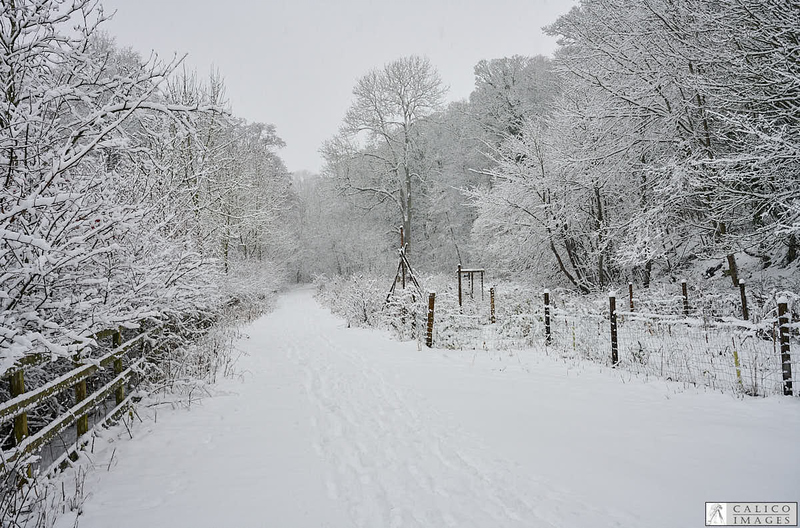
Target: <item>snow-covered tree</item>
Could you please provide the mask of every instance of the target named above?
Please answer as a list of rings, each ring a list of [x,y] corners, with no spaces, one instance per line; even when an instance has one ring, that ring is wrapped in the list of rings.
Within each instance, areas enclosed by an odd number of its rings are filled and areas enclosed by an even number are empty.
[[[800,52],[800,9],[790,1],[731,0],[714,18],[715,36],[719,45],[713,49],[715,69],[698,81],[717,103],[711,112],[731,146],[728,151],[701,162],[714,177],[716,207],[735,225],[734,242],[738,247],[768,256],[773,255],[786,266],[796,260],[800,251],[800,140],[800,66],[796,58]]]
[[[328,142],[323,151],[327,165],[327,172],[339,181],[344,192],[365,194],[374,203],[390,203],[395,207],[404,230],[406,243],[411,244],[416,194],[427,178],[428,172],[419,141],[420,121],[441,108],[445,91],[438,73],[426,58],[410,56],[389,63],[379,69],[374,69],[359,79],[353,91],[354,99],[345,117],[339,136]]]
[[[80,349],[94,331],[140,319],[146,314],[111,297],[110,291],[122,272],[115,257],[141,213],[127,200],[120,200],[112,182],[119,178],[107,153],[126,148],[126,138],[121,125],[139,110],[151,110],[176,115],[192,109],[165,105],[157,95],[158,87],[176,64],[130,61],[130,69],[113,68],[106,49],[96,45],[97,28],[105,17],[94,1],[20,0],[2,3],[0,18],[0,85],[3,89],[0,105],[0,169],[4,175],[0,200],[0,304],[0,341],[5,359],[14,359],[36,348],[62,356]]]
[[[732,280],[737,283],[736,251],[744,249],[742,242],[751,228],[742,221],[750,212],[730,206],[731,193],[724,189],[724,171],[720,159],[737,159],[741,149],[721,115],[740,115],[741,106],[729,104],[729,88],[742,70],[735,57],[744,58],[743,47],[734,41],[742,36],[726,3],[683,0],[676,2],[657,0],[586,0],[551,26],[549,32],[560,36],[563,47],[556,61],[569,86],[564,92],[589,90],[588,105],[581,110],[584,121],[600,132],[589,151],[576,148],[571,156],[574,171],[588,170],[626,180],[639,199],[639,209],[623,212],[630,217],[623,232],[617,233],[619,262],[650,268],[654,259],[666,264],[679,253],[725,255]],[[770,30],[762,26],[759,38],[771,39]],[[785,47],[774,47],[777,56],[786,51]]]
[[[130,50],[120,50],[98,29],[106,18],[94,0],[17,0],[0,4],[0,173],[0,354],[5,368],[25,354],[46,352],[67,357],[88,347],[95,332],[120,326],[134,326],[147,319],[206,317],[223,302],[221,284],[222,241],[237,240],[245,257],[264,254],[264,244],[273,241],[289,177],[275,151],[281,143],[270,126],[245,124],[230,117],[224,105],[221,79],[213,77],[208,86],[186,82],[182,92],[167,84],[179,61],[164,63],[154,57],[144,60]]]
[[[543,115],[551,109],[553,97],[557,94],[557,79],[552,70],[551,60],[541,55],[531,57],[515,55],[510,57],[488,60],[481,60],[475,67],[475,88],[469,97],[470,109],[473,116],[491,134],[492,146],[497,146],[505,137],[521,135],[526,118]]]

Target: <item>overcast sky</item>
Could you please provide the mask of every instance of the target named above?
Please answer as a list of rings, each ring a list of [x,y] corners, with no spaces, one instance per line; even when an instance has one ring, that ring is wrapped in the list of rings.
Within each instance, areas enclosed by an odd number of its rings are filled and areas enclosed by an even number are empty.
[[[188,53],[187,64],[205,74],[215,65],[226,81],[227,93],[235,114],[250,121],[273,123],[288,145],[280,152],[290,171],[321,169],[322,162],[318,150],[322,142],[335,134],[349,104],[356,80],[370,69],[409,54],[426,55],[438,69],[444,82],[450,87],[449,100],[465,99],[474,87],[473,67],[479,60],[518,55],[552,54],[556,42],[540,30],[576,4],[575,0],[295,0],[274,1],[240,0],[101,0],[107,11],[118,11],[105,28],[123,46],[130,46],[146,55],[153,49],[163,57]]]

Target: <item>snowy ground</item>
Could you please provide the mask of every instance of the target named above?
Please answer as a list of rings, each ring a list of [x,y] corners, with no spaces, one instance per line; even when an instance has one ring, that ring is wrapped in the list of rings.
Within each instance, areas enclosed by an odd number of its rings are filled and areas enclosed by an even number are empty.
[[[703,527],[704,501],[797,501],[800,497],[800,402],[797,398],[739,399],[714,393],[685,391],[681,385],[641,380],[588,363],[570,364],[535,351],[486,353],[418,349],[417,343],[397,343],[378,330],[349,329],[315,302],[309,289],[287,294],[276,311],[252,324],[240,346],[250,354],[239,365],[246,371],[243,378],[220,383],[220,394],[186,410],[159,411],[157,424],[147,420],[133,429],[134,438],[112,443],[116,451],[109,471],[110,446],[93,456],[97,467],[85,480],[86,501],[78,525],[85,528],[160,526],[215,527],[610,527]],[[58,526],[73,526],[75,518],[66,515]]]

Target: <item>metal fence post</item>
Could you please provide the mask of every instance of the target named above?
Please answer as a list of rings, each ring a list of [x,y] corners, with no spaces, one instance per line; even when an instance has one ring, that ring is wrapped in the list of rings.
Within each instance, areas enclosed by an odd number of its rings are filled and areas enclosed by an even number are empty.
[[[740,389],[743,389],[743,383],[741,371],[741,364],[737,350],[735,338],[732,335],[731,339],[733,347],[732,350],[733,351],[734,363],[736,371],[737,382]]]

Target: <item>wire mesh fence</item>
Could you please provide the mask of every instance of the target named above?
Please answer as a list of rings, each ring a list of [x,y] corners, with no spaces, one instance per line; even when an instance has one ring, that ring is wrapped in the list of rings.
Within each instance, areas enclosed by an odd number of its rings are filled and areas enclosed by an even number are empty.
[[[783,366],[781,360],[777,321],[764,321],[756,326],[743,321],[720,321],[701,319],[679,319],[675,317],[621,313],[624,322],[619,325],[619,341],[622,367],[640,373],[724,391],[738,391],[752,395],[780,394],[784,389]],[[797,372],[796,358],[791,372]]]
[[[774,308],[771,313],[766,310],[758,323],[720,315],[710,316],[708,305],[697,304],[686,314],[679,294],[659,301],[640,302],[639,306],[650,310],[660,307],[669,313],[661,314],[616,310],[617,368],[643,375],[721,391],[760,396],[785,393],[788,380],[792,384],[800,371],[798,325],[787,324],[790,347],[795,353],[788,356],[792,376],[787,379],[781,353],[779,323]],[[612,366],[611,310],[598,299],[563,295],[550,301],[548,318],[543,298],[534,294],[516,292],[507,296],[497,294],[495,324],[491,323],[489,303],[464,302],[462,306],[444,300],[435,315],[434,346],[455,349],[488,349],[545,348],[565,358],[586,359]],[[629,308],[628,299],[619,299],[619,306]]]
[[[576,360],[589,360],[638,374],[728,392],[758,396],[786,393],[789,385],[798,393],[796,379],[800,370],[800,324],[791,322],[792,307],[788,308],[785,337],[788,354],[782,358],[778,311],[779,297],[793,299],[795,312],[800,306],[800,296],[787,292],[755,290],[750,295],[749,319],[743,319],[743,296],[738,289],[723,292],[682,284],[660,285],[636,292],[631,285],[615,302],[617,362],[612,361],[611,309],[608,297],[575,294],[567,290],[555,290],[548,298],[549,310],[545,310],[544,292],[517,284],[493,285],[485,294],[479,290],[463,289],[460,304],[457,287],[451,279],[437,282],[433,279],[424,281],[436,287],[432,346],[445,349],[483,350],[534,349]],[[421,346],[427,342],[426,330],[429,298],[414,291],[399,289],[387,300],[382,283],[357,276],[342,285],[324,286],[320,292],[334,311],[346,317],[349,324],[383,327],[394,331],[400,339],[416,339]]]

